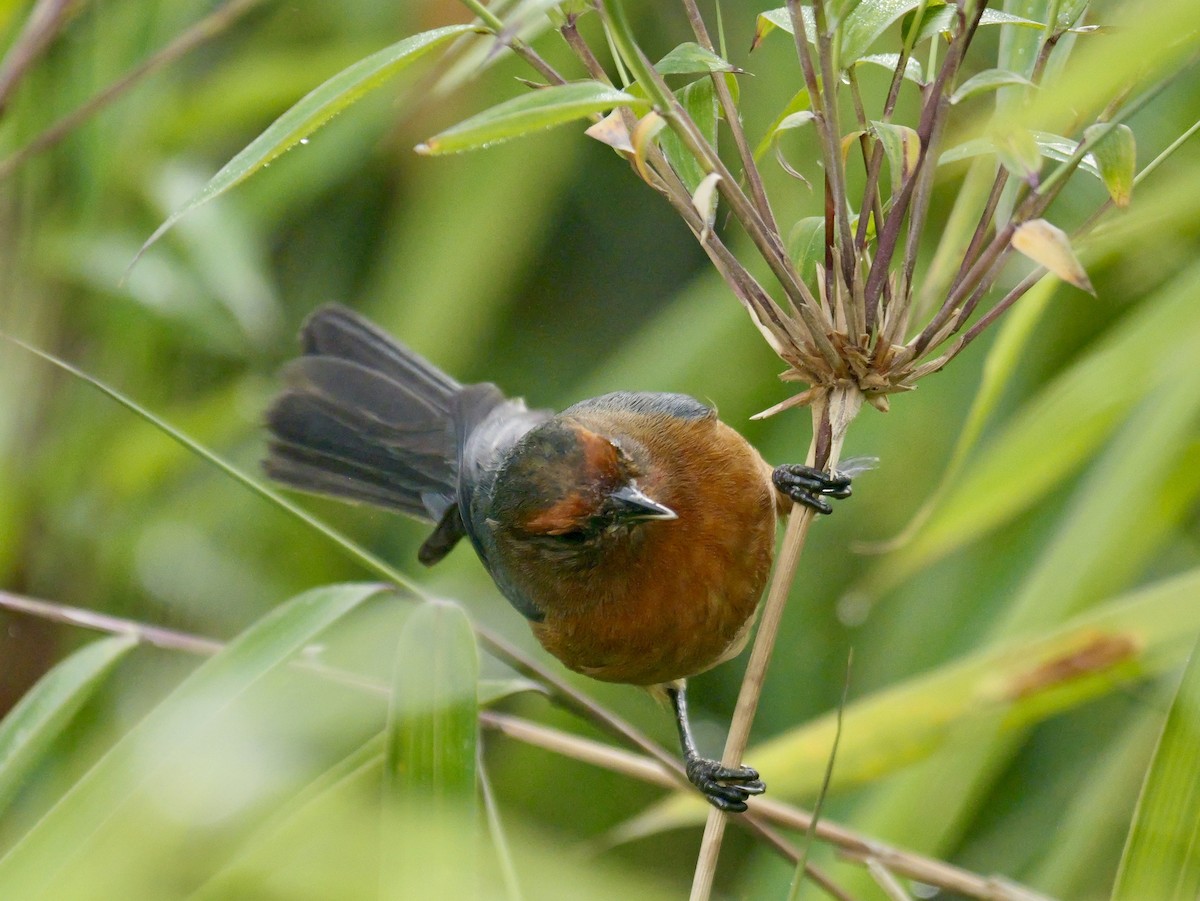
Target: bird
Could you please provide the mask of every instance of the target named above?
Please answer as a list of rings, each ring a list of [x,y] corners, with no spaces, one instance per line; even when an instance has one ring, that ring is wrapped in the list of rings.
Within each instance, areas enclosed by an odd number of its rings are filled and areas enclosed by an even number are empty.
[[[434,524],[416,557],[427,567],[441,561],[465,537],[504,596],[526,620],[540,644],[568,668],[598,680],[642,686],[672,706],[687,777],[712,805],[728,812],[745,812],[747,799],[766,790],[757,770],[745,765],[728,767],[697,752],[688,715],[687,680],[739,654],[748,637],[774,557],[776,520],[798,503],[829,514],[829,500],[851,495],[850,476],[796,464],[772,468],[744,437],[717,417],[715,409],[685,394],[619,391],[581,401],[556,414],[507,397],[493,383],[461,384],[346,306],[328,303],[311,313],[300,330],[302,354],[283,368],[284,387],[267,410],[268,448],[263,464],[268,477],[293,489],[389,509]]]

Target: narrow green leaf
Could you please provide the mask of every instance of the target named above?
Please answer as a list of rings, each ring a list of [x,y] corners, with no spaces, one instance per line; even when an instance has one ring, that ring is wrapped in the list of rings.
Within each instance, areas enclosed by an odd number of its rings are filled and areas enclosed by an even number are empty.
[[[548,691],[545,686],[531,680],[520,678],[510,679],[480,679],[477,688],[478,697],[477,701],[479,708],[487,708],[518,694],[527,693],[537,693],[545,695]]]
[[[843,69],[863,56],[880,36],[895,22],[918,6],[918,0],[876,0],[860,5],[846,18],[842,26],[839,64]]]
[[[917,7],[919,0],[874,0],[874,2],[858,4],[843,20],[840,30],[841,37],[839,67],[844,69],[854,64],[864,56],[871,46],[894,22]],[[794,34],[788,8],[782,7],[760,13],[757,18],[755,35],[752,45],[753,50],[772,31],[778,28],[790,34]],[[815,41],[816,31],[815,17],[810,6],[802,6],[801,10],[807,37],[810,42]]]
[[[695,123],[706,141],[715,148],[718,140],[718,105],[711,79],[705,78],[696,81],[675,93],[681,104]],[[675,132],[665,128],[659,135],[658,140],[664,154],[691,193],[697,190],[707,173]]]
[[[1200,587],[1200,569],[1122,596],[1053,630],[1021,640],[998,642],[933,670],[860,699],[847,706],[831,790],[842,791],[877,780],[949,746],[985,717],[997,717],[1002,733],[1024,729],[1051,716],[1117,690],[1130,681],[1168,671],[1185,657],[1200,626],[1200,606],[1194,602]],[[826,761],[837,730],[837,711],[833,711],[747,751],[744,759],[765,775],[774,796],[799,803],[810,802],[820,788]],[[706,805],[691,792],[682,791],[617,829],[616,841],[625,841],[663,830],[704,821]]]
[[[1200,349],[1200,307],[1194,300],[1200,293],[1200,266],[1195,266],[1138,305],[1108,337],[1101,341],[992,432],[991,437],[964,469],[964,479],[947,494],[945,502],[911,543],[874,567],[857,589],[875,598],[926,566],[987,533],[1047,496],[1054,488],[1079,470],[1142,398],[1166,377],[1180,379],[1188,374]],[[1181,343],[1164,359],[1165,335]]]
[[[392,704],[389,719],[386,762],[392,796],[406,803],[417,797],[423,810],[432,812],[441,807],[473,806],[475,797],[475,760],[478,706],[477,693],[479,661],[473,628],[465,612],[453,603],[432,600],[420,606],[406,619],[398,646]]]
[[[408,898],[415,872],[422,872],[424,893],[433,898],[470,897],[478,873],[475,826],[477,779],[476,767],[478,718],[477,691],[479,656],[471,623],[463,609],[449,602],[432,601],[418,607],[405,622],[397,650],[393,693],[387,732],[384,786],[384,846],[392,850],[383,855],[381,881],[383,898]],[[440,858],[455,861],[454,866],[429,865]],[[447,854],[447,841],[453,839],[453,854]]]
[[[922,20],[916,41],[918,43],[932,38],[940,34],[948,35],[954,31],[955,25],[956,11],[954,6],[944,4],[937,6],[931,4]],[[981,17],[980,26],[1008,25],[1030,28],[1045,29],[1043,23],[994,9],[986,9]]]
[[[1136,168],[1136,143],[1133,131],[1125,123],[1112,127],[1102,123],[1085,129],[1084,138],[1089,143],[1099,137],[1098,142],[1091,146],[1090,154],[1099,170],[1100,176],[1114,203],[1119,207],[1126,207],[1130,203]]]
[[[1033,182],[1041,169],[1042,163],[1042,155],[1040,146],[1030,131],[1016,126],[993,133],[992,139],[996,152],[1001,163],[1010,173],[1023,181]]]
[[[128,824],[121,817],[140,802],[149,804],[146,795],[156,777],[162,777],[221,712],[273,670],[285,662],[330,625],[384,588],[376,583],[321,587],[298,596],[267,614],[215,656],[204,662],[102,757],[41,820],[36,823],[0,861],[0,884],[14,897],[56,896],[55,885],[61,881],[75,886],[87,883],[89,873],[104,871],[108,859],[98,848],[122,835]],[[46,867],[46,860],[54,860],[54,867]]]
[[[790,35],[794,33],[790,16],[787,6],[761,12],[757,17],[755,33],[751,46],[752,51],[757,48],[765,37],[777,28],[781,29]],[[811,6],[801,6],[801,12],[804,22],[805,30],[811,41],[815,33],[816,27],[814,14]]]
[[[910,178],[915,171],[921,150],[920,138],[915,129],[897,124],[881,122],[872,122],[873,131],[882,144],[889,163],[893,192],[898,191],[903,182]]]
[[[1016,229],[1011,240],[1012,246],[1022,254],[1038,263],[1062,279],[1094,295],[1095,291],[1082,265],[1076,256],[1069,237],[1063,230],[1043,219],[1037,219],[1022,223]]]
[[[800,219],[793,227],[788,238],[789,255],[794,262],[801,277],[810,286],[815,284],[815,275],[817,268],[824,265],[826,250],[824,217],[815,216]]]
[[[1033,87],[1033,83],[1023,76],[1017,73],[1001,69],[987,69],[967,79],[951,94],[950,103],[957,104],[978,94],[997,90],[1005,86],[1022,85]]]
[[[455,153],[482,148],[619,107],[628,107],[642,113],[650,108],[649,101],[615,89],[601,82],[586,81],[548,87],[513,98],[474,116],[434,136],[416,147],[418,154],[433,155]]]
[[[938,165],[955,162],[981,155],[1001,154],[996,137],[969,140],[946,151],[939,158]],[[1070,158],[1077,147],[1077,143],[1068,138],[1044,132],[1025,132],[1031,134],[1039,153],[1044,157],[1062,162]],[[1080,162],[1079,169],[1097,177],[1101,176],[1092,155],[1087,155]],[[1032,163],[1025,161],[1024,169],[1032,168]],[[1009,143],[1024,139],[1012,138]],[[1029,153],[1027,144],[1024,152]]]
[[[771,147],[781,126],[795,113],[809,109],[811,105],[810,99],[807,89],[802,88],[793,96],[776,117],[756,146],[754,153],[755,162],[760,161]]]
[[[865,55],[852,62],[852,66],[867,64],[879,66],[893,73],[899,63],[900,55],[891,53]],[[904,71],[902,77],[919,85],[923,85],[925,81],[922,67],[919,61],[910,56],[906,59]]]
[[[134,636],[114,636],[89,643],[56,665],[37,682],[0,722],[0,815],[23,785],[28,774],[45,756],[50,747],[115,666],[138,642]]]
[[[1123,854],[1112,896],[1115,901],[1139,901],[1152,898],[1158,901],[1191,901],[1200,895],[1200,767],[1200,643],[1194,648],[1168,716],[1144,783]]]
[[[675,47],[654,66],[661,75],[680,75],[722,72],[735,73],[741,70],[713,52],[693,42],[685,42]]]
[[[295,104],[220,170],[201,190],[157,228],[135,256],[134,262],[184,215],[232,188],[311,135],[332,118],[430,51],[452,39],[477,29],[470,25],[454,25],[436,29],[406,38],[357,62],[326,81]]]

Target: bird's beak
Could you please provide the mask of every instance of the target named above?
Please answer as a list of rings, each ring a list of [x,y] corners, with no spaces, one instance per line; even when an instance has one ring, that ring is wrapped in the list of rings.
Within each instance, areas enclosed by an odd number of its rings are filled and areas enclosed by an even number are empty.
[[[654,500],[631,483],[622,487],[611,493],[610,497],[616,504],[619,515],[624,519],[630,521],[660,520],[664,521],[677,519],[677,512]]]

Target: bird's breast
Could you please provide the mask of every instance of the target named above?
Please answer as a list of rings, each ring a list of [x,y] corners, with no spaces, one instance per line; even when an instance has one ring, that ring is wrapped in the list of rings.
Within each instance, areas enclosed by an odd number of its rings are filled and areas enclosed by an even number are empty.
[[[674,509],[677,520],[641,523],[584,572],[566,573],[542,590],[538,600],[546,618],[532,626],[542,645],[569,667],[600,680],[649,685],[699,674],[740,650],[769,573],[774,550],[775,510],[767,463],[742,437],[716,419],[652,421],[630,430],[627,416],[615,422],[593,423],[629,445],[629,451],[645,461],[637,484],[654,499]]]

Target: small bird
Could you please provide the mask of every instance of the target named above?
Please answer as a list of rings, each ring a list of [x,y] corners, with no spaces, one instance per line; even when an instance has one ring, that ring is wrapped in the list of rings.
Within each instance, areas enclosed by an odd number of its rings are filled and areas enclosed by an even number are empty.
[[[421,563],[432,566],[466,536],[503,594],[526,619],[541,645],[570,669],[603,681],[639,685],[669,699],[674,711],[688,778],[715,807],[742,813],[747,798],[766,790],[757,772],[748,766],[728,767],[698,754],[687,718],[686,680],[736,655],[744,646],[773,560],[776,519],[797,502],[828,514],[828,499],[850,496],[850,478],[797,464],[771,468],[751,445],[704,404],[683,394],[617,392],[582,401],[556,415],[507,398],[492,384],[462,385],[347,308],[331,304],[317,309],[301,327],[302,356],[285,367],[286,387],[266,414],[271,437],[265,468],[270,477],[293,488],[387,508],[436,524],[417,554]]]

